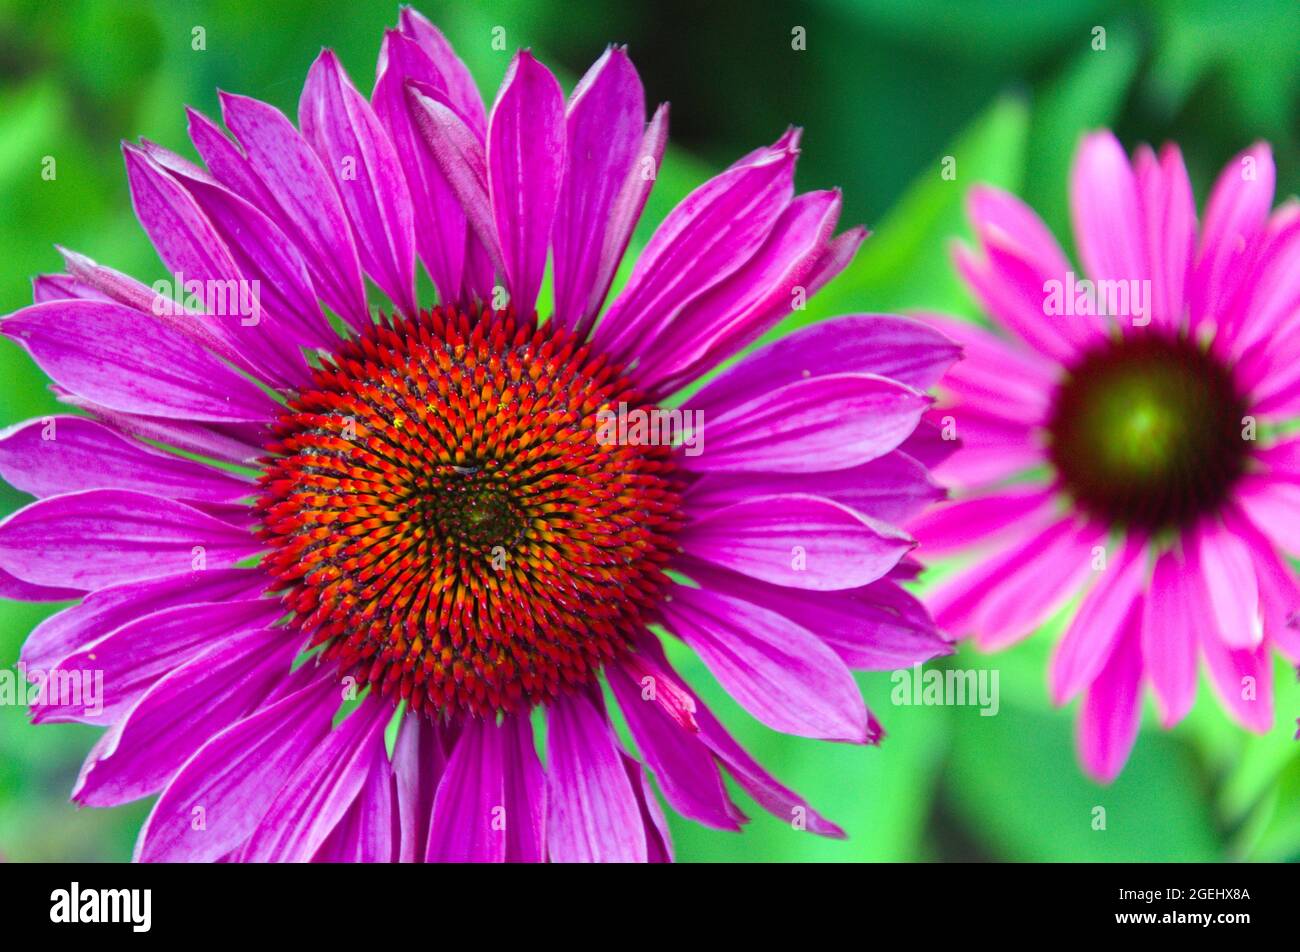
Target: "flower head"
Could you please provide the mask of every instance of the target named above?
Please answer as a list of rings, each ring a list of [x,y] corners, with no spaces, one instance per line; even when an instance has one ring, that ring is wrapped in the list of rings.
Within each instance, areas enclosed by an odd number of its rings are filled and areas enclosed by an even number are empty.
[[[1139,150],[1132,164],[1112,134],[1101,132],[1086,137],[1075,160],[1071,190],[1076,244],[1084,268],[1078,276],[1035,212],[1010,195],[986,187],[973,191],[969,207],[983,254],[961,248],[956,259],[961,275],[997,324],[991,331],[939,316],[933,322],[966,345],[966,358],[946,376],[944,409],[966,446],[938,470],[959,496],[913,525],[925,552],[977,552],[976,562],[936,592],[932,603],[939,625],[988,649],[1003,648],[1031,632],[1080,593],[1084,597],[1051,661],[1051,692],[1057,704],[1085,694],[1079,720],[1080,755],[1091,774],[1108,781],[1120,771],[1137,736],[1142,688],[1151,687],[1164,726],[1178,723],[1194,702],[1199,656],[1231,716],[1257,732],[1272,726],[1271,651],[1300,662],[1300,591],[1283,552],[1300,553],[1300,443],[1285,429],[1300,412],[1300,218],[1293,203],[1271,213],[1275,175],[1269,147],[1259,144],[1231,161],[1216,183],[1199,229],[1189,180],[1177,147]]]
[[[329,50],[310,69],[295,126],[270,104],[223,93],[224,127],[191,110],[189,131],[203,166],[150,142],[124,148],[133,205],[170,275],[153,288],[69,251],[66,273],[36,279],[36,303],[0,323],[53,379],[59,397],[84,413],[21,424],[0,439],[0,473],[38,500],[0,524],[0,595],[36,600],[79,599],[33,631],[22,661],[62,681],[91,670],[104,681],[98,710],[58,695],[33,706],[36,721],[81,720],[108,728],[85,764],[73,798],[98,807],[159,794],[136,848],[140,860],[648,860],[672,855],[650,774],[674,809],[709,826],[736,830],[745,819],[721,782],[724,769],[766,809],[824,836],[841,833],[750,759],[670,666],[655,628],[684,641],[749,713],[776,730],[863,744],[880,738],[849,669],[903,667],[949,650],[918,603],[899,586],[912,540],[895,527],[940,495],[924,467],[926,390],[957,354],[943,335],[905,318],[860,314],[816,325],[754,351],[706,384],[683,408],[667,402],[679,390],[738,355],[847,264],[866,233],[836,233],[838,192],[793,193],[797,129],[698,187],[659,225],[612,303],[604,305],[660,164],[668,110],[647,119],[642,85],[624,49],[609,48],[566,99],[553,75],[526,51],[514,57],[490,113],[441,33],[409,8],[384,39],[372,98],[362,97]],[[642,760],[625,751],[612,729],[605,689],[621,709]],[[416,295],[417,260],[434,282],[437,304]],[[532,734],[539,708],[547,724],[544,753]],[[538,312],[549,263],[552,309]],[[367,279],[387,300],[373,309]]]

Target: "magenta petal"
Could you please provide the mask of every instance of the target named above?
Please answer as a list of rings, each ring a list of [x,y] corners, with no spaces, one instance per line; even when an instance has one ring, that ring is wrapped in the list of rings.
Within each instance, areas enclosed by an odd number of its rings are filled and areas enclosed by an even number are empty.
[[[1060,520],[1039,538],[1030,558],[1007,565],[977,611],[975,621],[980,649],[986,651],[1000,650],[1031,634],[1071,600],[1086,584],[1093,571],[1094,547],[1106,541],[1106,529],[1102,524],[1087,520]]]
[[[299,103],[299,123],[304,137],[312,145],[335,185],[351,222],[363,267],[401,312],[414,316],[416,309],[414,285],[415,269],[414,220],[411,199],[399,158],[382,126],[366,99],[355,89],[332,50],[323,50],[310,70]]]
[[[312,858],[344,816],[363,789],[375,758],[384,756],[384,732],[394,713],[391,702],[368,695],[358,708],[333,729],[304,759],[276,796],[241,853],[241,860],[247,862],[306,862]]]
[[[1229,648],[1250,650],[1258,646],[1263,638],[1258,589],[1250,547],[1231,531],[1216,526],[1198,532],[1196,558],[1206,589],[1205,593],[1210,612],[1204,620],[1206,636],[1220,638]]]
[[[298,346],[328,346],[339,339],[320,308],[305,260],[295,245],[267,213],[202,170],[194,170],[184,159],[146,142],[146,151],[184,186],[222,238],[242,276],[256,282],[261,323],[257,325],[275,348],[283,353],[278,358],[295,383],[312,381],[306,364],[298,353]],[[241,338],[252,333],[252,328],[241,329]]]
[[[1198,626],[1201,639],[1201,648],[1210,671],[1212,685],[1224,706],[1234,719],[1249,729],[1261,733],[1267,732],[1273,725],[1272,662],[1269,645],[1261,644],[1253,648],[1234,648],[1229,645],[1214,623],[1216,612],[1210,596],[1214,583],[1199,560],[1200,549],[1197,545],[1189,554],[1189,571],[1194,613],[1206,622]]]
[[[153,449],[146,444],[128,439],[103,425],[83,417],[61,415],[28,422],[0,432],[0,473],[8,483],[39,498],[94,488],[134,490],[163,497],[202,502],[234,502],[257,493],[257,486],[227,472]]]
[[[126,436],[157,441],[177,450],[193,453],[219,461],[242,465],[254,463],[266,454],[261,444],[269,432],[267,425],[248,422],[216,423],[195,422],[119,412],[72,394],[57,386],[52,388],[60,402],[88,412],[99,422]]]
[[[433,812],[426,860],[432,862],[504,862],[506,854],[506,827],[511,818],[505,813],[503,790],[505,765],[503,761],[501,729],[495,724],[478,717],[469,717],[457,740],[439,784]]]
[[[661,607],[666,626],[693,648],[729,694],[756,719],[775,730],[796,735],[860,743],[870,740],[867,712],[853,677],[844,662],[812,633],[774,611],[730,595],[677,585]]]
[[[750,603],[771,609],[828,644],[849,667],[867,670],[893,670],[952,653],[951,645],[941,637],[924,606],[891,579],[882,579],[857,589],[813,594],[777,586],[691,561],[682,571],[707,590],[733,596]]]
[[[1283,390],[1298,377],[1294,362],[1285,362],[1300,340],[1300,282],[1294,278],[1300,271],[1300,203],[1290,201],[1273,215],[1264,235],[1250,277],[1243,281],[1232,303],[1228,331],[1231,336],[1231,355],[1248,354],[1237,368],[1239,379],[1259,381],[1254,393],[1259,414],[1272,412],[1271,397]],[[1278,338],[1285,338],[1291,346],[1277,347]],[[1270,373],[1273,367],[1281,372]]]
[[[82,282],[68,274],[43,274],[33,279],[33,303],[39,304],[54,300],[81,299],[107,301],[112,301],[110,297],[92,286]]]
[[[1150,279],[1151,270],[1148,257],[1136,177],[1122,146],[1110,131],[1100,131],[1086,136],[1076,153],[1071,174],[1071,209],[1079,251],[1087,276],[1094,280],[1128,281]],[[1133,315],[1119,315],[1125,324],[1129,323]]]
[[[427,857],[430,862],[540,862],[544,857],[545,782],[533,742],[531,724],[526,717],[508,716],[499,724],[476,717],[467,718],[440,782],[433,811]]]
[[[1118,775],[1125,763],[1136,739],[1140,720],[1142,660],[1139,644],[1142,610],[1140,600],[1133,604],[1110,658],[1089,687],[1078,718],[1077,735],[1081,759],[1089,774],[1100,783],[1108,783]]]
[[[1227,524],[1248,546],[1252,555],[1258,588],[1264,635],[1294,664],[1300,664],[1300,626],[1295,623],[1300,617],[1300,581],[1286,560],[1267,537],[1239,512],[1233,511],[1225,516]]]
[[[645,101],[642,84],[624,48],[610,47],[591,67],[575,89],[568,105],[566,123],[568,160],[553,229],[555,304],[554,318],[562,327],[575,327],[599,311],[631,231],[613,231],[610,226],[620,224],[611,213],[640,157],[645,124]]]
[[[406,82],[410,80],[430,86],[441,85],[443,78],[425,51],[412,39],[395,31],[387,31],[379,57],[378,78],[371,98],[374,111],[389,136],[405,176],[416,212],[414,219],[416,248],[436,287],[441,302],[456,302],[464,299],[469,289],[463,286],[466,251],[467,220],[451,187],[415,123],[407,106]]]
[[[133,620],[62,658],[50,673],[51,680],[65,673],[93,672],[97,683],[102,678],[102,710],[91,712],[76,694],[33,707],[33,722],[38,723],[77,720],[92,723],[110,723],[123,714],[161,678],[207,649],[213,641],[250,629],[260,629],[273,623],[285,611],[275,599],[251,599],[231,602],[190,604],[166,609]]]
[[[1051,695],[1055,703],[1063,705],[1092,682],[1109,660],[1133,610],[1141,596],[1146,577],[1145,544],[1130,540],[1122,552],[1113,558],[1113,564],[1099,574],[1099,578],[1085,597],[1065,636],[1057,646],[1051,663],[1050,678]]]
[[[492,268],[502,269],[502,254],[489,195],[487,160],[483,143],[448,102],[445,93],[433,87],[408,79],[405,86],[409,115],[459,203],[474,237],[480,241]],[[466,269],[471,269],[472,261],[467,243]]]
[[[900,526],[945,496],[944,490],[932,480],[926,468],[905,453],[894,450],[864,464],[830,472],[777,474],[773,473],[712,473],[703,477],[688,489],[687,505],[691,510],[701,512],[730,505],[755,495],[771,495],[803,492],[827,498],[874,518]]]
[[[757,497],[711,513],[689,524],[678,539],[686,555],[779,585],[823,591],[860,587],[881,577],[892,568],[913,545],[909,538],[896,530],[831,501],[808,494]]]
[[[489,120],[486,152],[490,198],[512,305],[522,315],[533,313],[545,268],[552,227],[566,166],[566,138],[563,93],[553,75],[526,50],[518,52],[507,71]]]
[[[42,586],[25,581],[0,568],[0,599],[34,602],[46,602],[61,601],[79,598],[86,593],[82,589],[63,587]]]
[[[340,689],[334,671],[321,672],[304,686],[230,727],[205,743],[167,785],[142,829],[134,853],[139,862],[211,862],[229,854],[247,840],[276,801],[282,787],[306,757],[329,732]]]
[[[21,310],[0,321],[0,330],[25,347],[35,361],[53,380],[75,394],[119,411],[172,418],[217,421],[263,421],[274,417],[279,405],[193,340],[145,313],[117,304],[85,300],[68,300],[35,305]]]
[[[252,569],[210,569],[115,585],[90,593],[82,602],[49,617],[36,626],[23,646],[20,658],[30,668],[48,668],[75,651],[132,621],[165,609],[182,605],[251,598],[267,587],[267,579],[260,571]]]
[[[169,271],[182,276],[185,283],[202,281],[207,288],[229,288],[228,295],[237,301],[243,276],[225,243],[192,197],[154,158],[134,146],[124,145],[123,149],[134,208],[139,219]],[[223,355],[250,369],[278,372],[275,349],[264,340],[255,326],[243,326],[244,315],[233,313],[194,318],[221,342]],[[172,293],[180,301],[189,293],[188,288],[174,288]]]
[[[77,803],[88,806],[114,806],[158,792],[205,741],[255,709],[288,674],[303,637],[289,628],[247,629],[221,639],[156,681],[132,706],[114,732],[112,747],[95,752],[82,769],[72,796]]]
[[[958,346],[938,331],[909,318],[886,315],[859,314],[833,318],[803,328],[762,347],[723,372],[687,401],[688,408],[702,410],[707,421],[772,390],[811,377],[843,373],[868,373],[893,379],[921,391],[930,388],[960,353]]]
[[[642,137],[635,164],[629,171],[611,208],[601,251],[600,267],[592,282],[587,315],[573,326],[574,334],[585,339],[594,325],[601,305],[604,301],[638,222],[661,165],[668,134],[668,106],[665,102],[658,107]]]
[[[1196,692],[1198,631],[1203,622],[1194,610],[1199,601],[1192,598],[1189,588],[1194,582],[1179,555],[1171,550],[1161,554],[1155,564],[1152,580],[1145,599],[1141,633],[1142,662],[1152,687],[1162,726],[1169,728],[1179,722],[1192,707]]]
[[[781,214],[764,243],[747,263],[683,308],[659,338],[654,349],[643,354],[638,369],[646,387],[668,393],[715,366],[758,339],[798,305],[800,296],[806,298],[811,278],[834,231],[842,204],[839,190],[805,193],[794,198]]]
[[[961,346],[964,358],[949,368],[940,385],[960,405],[993,417],[1031,426],[1043,424],[1049,417],[1051,401],[1062,376],[1062,370],[1019,343],[1009,340],[964,321],[928,313],[924,318]]]
[[[1229,161],[1216,181],[1208,201],[1189,293],[1193,328],[1206,320],[1220,322],[1240,284],[1250,274],[1246,264],[1256,250],[1255,244],[1262,234],[1273,202],[1276,172],[1271,150],[1267,143],[1258,143]]]
[[[659,686],[651,675],[638,679],[637,673],[622,665],[611,665],[606,667],[606,677],[622,711],[639,751],[656,777],[668,803],[683,816],[717,829],[740,830],[736,809],[730,801],[711,753],[697,735],[668,716],[656,701],[654,695]]]
[[[313,863],[387,863],[397,861],[396,853],[393,781],[383,743],[371,743],[369,747],[369,761],[361,790],[336,826],[312,858]]]
[[[548,706],[547,777],[550,809],[547,832],[550,859],[557,862],[647,862],[648,852],[640,802],[622,762],[622,753],[605,714],[598,710],[584,692],[563,694]]]
[[[627,753],[620,751],[620,758],[639,805],[646,841],[647,863],[673,863],[673,849],[666,818],[651,788],[646,771],[642,765]]]
[[[545,777],[538,757],[530,718],[526,716],[511,716],[503,719],[501,724],[504,771],[504,803],[507,820],[506,831],[506,858],[508,862],[539,863],[546,859],[546,843],[547,789]]]
[[[1051,490],[1040,485],[1026,484],[956,500],[931,509],[909,523],[907,527],[919,543],[921,556],[926,557],[952,553],[972,545],[992,541],[1009,534],[1025,532],[1026,523],[1039,524],[1047,517],[1054,495]]]
[[[1135,167],[1152,278],[1152,319],[1166,328],[1175,329],[1181,326],[1197,230],[1197,213],[1190,182],[1181,153],[1176,145],[1170,144],[1162,148],[1158,159],[1147,149],[1138,150]]]
[[[677,462],[686,469],[698,472],[712,471],[802,473],[844,469],[870,461],[896,448],[915,429],[930,400],[908,386],[889,379],[865,373],[843,373],[810,378],[781,387],[710,419],[700,435],[708,437],[700,454],[678,453]]]
[[[436,792],[446,765],[446,756],[439,728],[423,716],[402,717],[393,753],[392,768],[396,791],[399,832],[398,860],[405,863],[424,862]]]
[[[248,165],[274,199],[277,220],[290,238],[294,239],[307,264],[317,293],[333,310],[359,329],[371,323],[360,263],[344,206],[329,174],[316,154],[284,115],[274,107],[254,99],[223,93],[221,99],[224,120],[246,152]]]
[[[697,696],[687,688],[668,662],[658,638],[646,632],[637,639],[637,649],[679,684],[694,703],[694,716],[698,723],[700,737],[746,792],[762,807],[783,822],[795,823],[819,835],[842,839],[846,835],[839,827],[825,819],[808,805],[806,801],[774,779],[738,744]]]
[[[127,581],[177,573],[192,568],[200,556],[213,568],[230,565],[256,553],[262,546],[252,534],[181,503],[135,492],[115,490],[93,490],[46,498],[21,509],[0,524],[0,567],[27,581],[48,586],[98,588]]]
[[[630,278],[596,330],[594,339],[599,348],[616,361],[625,361],[648,350],[681,307],[736,270],[757,251],[791,198],[795,151],[784,150],[766,156],[759,162],[729,169],[695,189],[662,222],[639,257]]]
[[[399,28],[402,34],[414,41],[432,62],[440,77],[440,85],[445,91],[451,104],[466,121],[481,142],[486,135],[487,121],[483,102],[470,71],[454,51],[443,35],[432,22],[409,6],[401,7],[399,18]]]

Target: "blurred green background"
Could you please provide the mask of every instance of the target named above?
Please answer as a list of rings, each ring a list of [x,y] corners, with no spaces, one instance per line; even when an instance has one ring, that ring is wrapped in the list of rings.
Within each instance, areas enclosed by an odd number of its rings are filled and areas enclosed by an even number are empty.
[[[1300,6],[1291,0],[1130,3],[966,0],[821,0],[805,3],[701,4],[687,0],[608,4],[570,0],[464,0],[416,4],[449,34],[490,100],[510,54],[491,49],[493,27],[505,27],[508,50],[531,46],[569,87],[608,42],[628,42],[652,102],[672,101],[672,144],[644,220],[651,225],[694,185],[794,122],[806,128],[799,187],[844,187],[844,225],[864,221],[874,232],[853,266],[798,316],[801,322],[845,311],[930,308],[975,314],[947,266],[949,241],[966,233],[960,200],[971,183],[989,181],[1023,194],[1069,244],[1065,180],[1071,153],[1082,130],[1108,124],[1126,143],[1180,141],[1200,200],[1223,162],[1255,139],[1269,139],[1277,154],[1279,194],[1295,194],[1299,174],[1296,53],[1300,48]],[[1075,764],[1070,711],[1053,710],[1046,699],[1045,664],[1055,631],[1042,631],[1008,654],[984,658],[966,647],[948,663],[1000,672],[1001,709],[983,718],[976,707],[894,707],[888,673],[861,676],[862,688],[889,735],[877,750],[779,737],[747,718],[684,651],[674,658],[755,755],[851,834],[845,843],[822,840],[769,818],[738,793],[753,822],[743,835],[715,832],[672,818],[681,860],[1294,860],[1300,858],[1300,755],[1292,738],[1300,705],[1295,673],[1278,662],[1278,724],[1267,737],[1248,736],[1229,725],[1203,683],[1194,715],[1170,734],[1147,722],[1125,773],[1109,788],[1091,784]],[[182,104],[216,115],[216,88],[262,97],[293,115],[305,71],[322,45],[334,47],[360,88],[369,92],[382,30],[396,21],[397,6],[387,2],[222,3],[0,0],[0,313],[28,304],[32,275],[58,269],[57,241],[151,283],[162,269],[131,212],[117,141],[144,136],[188,154]],[[10,860],[125,860],[148,803],[107,811],[73,809],[66,799],[95,731],[75,725],[31,727],[22,708],[0,707],[0,855]],[[0,426],[56,409],[42,376],[15,346],[0,340]],[[0,601],[0,666],[15,663],[21,641],[46,608]],[[0,485],[0,515],[23,505],[25,496]],[[956,180],[939,175],[943,156],[956,159]],[[41,178],[44,156],[56,157],[57,178]],[[1096,806],[1106,808],[1106,830],[1092,829]],[[806,50],[791,48],[796,26],[805,29]],[[1097,26],[1105,30],[1105,50],[1093,49]],[[204,31],[205,49],[193,49],[194,28]]]

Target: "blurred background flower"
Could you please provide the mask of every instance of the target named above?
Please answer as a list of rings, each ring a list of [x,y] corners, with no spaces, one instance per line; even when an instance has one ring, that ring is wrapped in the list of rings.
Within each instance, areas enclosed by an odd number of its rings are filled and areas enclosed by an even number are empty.
[[[1125,143],[1180,141],[1200,205],[1217,168],[1254,139],[1270,139],[1278,161],[1278,198],[1297,193],[1300,7],[1290,0],[1261,0],[1243,11],[1233,0],[1150,0],[1146,3],[989,0],[847,0],[704,6],[685,0],[648,0],[610,5],[590,0],[457,0],[418,4],[454,42],[490,98],[514,49],[531,46],[555,68],[567,89],[609,41],[628,42],[651,101],[672,100],[672,144],[643,222],[654,223],[694,185],[795,122],[806,128],[798,188],[844,187],[844,223],[865,222],[874,232],[852,267],[787,324],[853,311],[921,309],[977,314],[948,262],[950,238],[967,233],[961,202],[969,185],[988,181],[1025,197],[1059,235],[1069,234],[1066,186],[1069,159],[1083,131],[1107,124]],[[849,832],[848,841],[826,841],[761,815],[739,836],[676,821],[673,832],[679,860],[1121,860],[1300,859],[1300,752],[1292,738],[1300,697],[1294,672],[1278,669],[1277,726],[1267,736],[1245,736],[1207,703],[1170,734],[1149,731],[1118,782],[1103,789],[1087,780],[1074,762],[1069,713],[1050,707],[1043,670],[1060,621],[1011,652],[988,658],[965,646],[943,666],[999,671],[997,716],[981,716],[979,706],[895,706],[888,673],[859,676],[888,734],[880,748],[835,747],[779,736],[745,717],[687,652],[672,659],[759,758]],[[368,88],[381,31],[395,20],[396,5],[335,0],[281,0],[277,3],[0,0],[0,313],[29,304],[31,276],[60,268],[56,240],[149,283],[163,271],[131,212],[117,141],[144,136],[186,153],[183,102],[215,115],[217,88],[264,98],[293,115],[305,71],[322,45],[333,46],[360,87]],[[125,860],[148,803],[107,811],[76,811],[67,798],[93,730],[76,725],[29,726],[24,708],[0,704],[0,853],[12,860]],[[0,340],[0,426],[56,410],[43,376],[14,345]],[[48,609],[0,600],[0,666],[13,665],[25,634]],[[12,512],[27,499],[0,486],[0,513]]]

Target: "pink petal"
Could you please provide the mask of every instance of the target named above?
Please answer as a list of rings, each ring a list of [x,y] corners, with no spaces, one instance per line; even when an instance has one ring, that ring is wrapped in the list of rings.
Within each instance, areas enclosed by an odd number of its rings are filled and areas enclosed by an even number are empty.
[[[1099,783],[1109,783],[1118,775],[1125,763],[1136,739],[1140,720],[1142,659],[1139,644],[1142,611],[1140,600],[1133,604],[1111,656],[1089,687],[1079,715],[1077,733],[1080,755],[1086,770]]]
[[[284,785],[310,751],[330,733],[331,720],[337,706],[339,687],[335,672],[326,671],[274,703],[235,724],[205,743],[166,787],[143,826],[134,853],[138,862],[212,862],[233,852],[253,833]]]
[[[1189,293],[1194,328],[1206,320],[1220,320],[1246,271],[1243,266],[1254,252],[1254,244],[1261,234],[1273,202],[1276,173],[1271,150],[1267,143],[1258,143],[1229,161],[1215,183],[1208,202]]]
[[[190,339],[148,315],[121,305],[89,300],[68,300],[35,305],[16,312],[0,322],[0,331],[20,343],[49,377],[75,394],[122,412],[192,420],[225,421],[269,421],[280,407],[255,386]]]
[[[486,114],[482,100],[469,69],[455,53],[443,34],[429,20],[409,6],[401,7],[399,15],[399,28],[402,34],[415,41],[433,63],[441,78],[441,84],[453,106],[468,123],[481,142],[485,137],[487,125]]]
[[[774,473],[714,473],[706,475],[688,488],[687,505],[693,511],[703,512],[740,502],[753,495],[772,495],[804,492],[827,498],[876,519],[899,525],[916,516],[930,505],[944,498],[945,491],[933,481],[925,467],[902,451],[894,450],[864,464],[831,472],[778,474]]]
[[[817,377],[788,384],[706,421],[704,451],[698,455],[678,455],[679,465],[697,472],[719,471],[801,473],[843,469],[865,463],[894,449],[914,430],[928,404],[928,399],[905,385],[876,375],[843,373]]]
[[[615,221],[611,216],[630,177],[639,172],[645,128],[645,99],[642,84],[625,48],[611,46],[592,66],[574,90],[567,109],[567,166],[553,230],[555,302],[554,320],[564,327],[578,327],[599,311],[636,221]]]
[[[249,166],[275,201],[275,218],[305,257],[317,293],[333,310],[359,329],[369,325],[370,319],[360,262],[344,206],[330,175],[310,146],[280,111],[256,99],[221,93],[223,117],[245,151]]]
[[[248,629],[219,640],[154,683],[132,706],[115,732],[112,746],[87,760],[71,797],[79,804],[90,806],[113,806],[156,793],[208,739],[254,710],[287,675],[304,638],[287,628],[273,629]]]
[[[1148,281],[1151,273],[1136,177],[1122,146],[1109,130],[1086,135],[1076,154],[1071,172],[1071,210],[1079,253],[1087,276],[1095,281]],[[1123,325],[1131,324],[1135,315],[1117,315]]]
[[[1022,535],[1027,523],[1038,524],[1049,515],[1049,506],[1056,497],[1051,490],[1035,484],[1025,484],[949,502],[931,509],[908,524],[908,529],[916,539],[923,557],[937,556],[955,552],[1014,533]]]
[[[839,191],[808,192],[793,199],[775,223],[767,239],[748,262],[682,309],[657,341],[655,349],[643,355],[638,366],[644,387],[669,393],[732,356],[763,335],[796,307],[798,294],[806,297],[810,280],[835,229],[842,203]]]
[[[34,723],[72,721],[107,724],[122,716],[158,681],[208,648],[213,642],[252,629],[264,629],[285,613],[277,600],[256,598],[232,602],[189,604],[161,610],[129,622],[65,656],[49,674],[53,680],[65,673],[95,672],[96,681],[103,680],[102,711],[91,711],[73,694],[33,707]],[[265,643],[274,644],[283,634],[265,634]]]
[[[276,796],[242,851],[240,858],[242,862],[307,862],[313,857],[362,791],[376,758],[384,756],[384,729],[394,716],[391,702],[368,695],[360,705],[323,739],[304,759]]]
[[[643,676],[624,665],[611,665],[606,668],[607,680],[620,706],[639,751],[655,774],[669,804],[682,815],[716,829],[740,830],[736,809],[728,798],[719,772],[709,750],[700,740],[697,732],[689,730],[667,715],[656,701],[660,678]]]
[[[428,55],[414,40],[395,31],[387,31],[379,57],[378,77],[372,97],[374,111],[389,136],[405,176],[415,210],[414,227],[416,247],[438,291],[440,302],[466,301],[469,289],[463,286],[468,222],[456,196],[408,110],[405,84],[409,80],[432,86],[444,85],[444,78]]]
[[[1253,649],[1261,643],[1263,636],[1258,591],[1252,557],[1248,546],[1228,530],[1215,526],[1201,531],[1197,538],[1197,559],[1206,588],[1206,598],[1211,611],[1205,619],[1207,636],[1219,638],[1232,649]]]
[[[408,79],[405,86],[409,115],[459,203],[474,235],[482,245],[491,267],[502,270],[502,250],[499,244],[489,193],[487,160],[483,143],[448,102],[445,93],[435,88]],[[467,233],[467,256],[470,237]]]
[[[0,432],[0,475],[13,486],[40,498],[94,488],[134,490],[163,497],[201,502],[236,502],[257,493],[257,485],[226,472],[167,453],[121,435],[103,425],[83,417],[60,415],[32,421]]]
[[[812,633],[774,611],[730,595],[678,585],[661,607],[667,627],[689,644],[723,686],[751,715],[772,729],[795,735],[862,743],[870,740],[867,712],[853,677],[844,662]]]
[[[304,137],[314,148],[325,170],[332,178],[350,220],[363,267],[400,310],[411,316],[416,310],[414,283],[414,219],[411,198],[397,153],[369,103],[352,84],[332,50],[323,50],[310,70],[299,103],[299,123]]]
[[[507,71],[490,116],[486,152],[489,193],[512,305],[525,316],[534,310],[545,267],[551,231],[566,167],[566,140],[563,93],[553,75],[526,50],[518,53]]]
[[[181,503],[135,492],[116,490],[93,490],[42,499],[16,512],[0,524],[0,567],[23,579],[40,585],[93,588],[193,569],[199,554],[213,568],[231,565],[259,551],[261,543],[249,533]]]
[[[565,693],[548,706],[547,775],[550,809],[547,837],[550,858],[557,862],[647,862],[648,854],[640,802],[623,765],[617,742],[605,714],[597,710],[585,693]]]
[[[1147,252],[1152,274],[1152,320],[1170,330],[1182,327],[1187,282],[1191,269],[1197,230],[1197,214],[1190,182],[1180,149],[1175,145],[1169,144],[1162,148],[1158,159],[1146,148],[1139,150],[1135,165]]]
[[[1142,661],[1152,686],[1163,727],[1170,728],[1183,719],[1193,704],[1196,692],[1198,630],[1203,621],[1193,610],[1201,601],[1192,596],[1188,569],[1175,551],[1165,551],[1156,561],[1152,580],[1145,600],[1141,634]]]
[[[808,495],[759,496],[714,512],[689,524],[678,537],[685,554],[774,584],[821,591],[855,588],[884,576],[913,545],[902,533],[828,500]]]
[[[1141,595],[1146,578],[1145,543],[1131,538],[1086,595],[1064,637],[1054,652],[1050,672],[1051,695],[1055,704],[1064,704],[1096,679],[1111,657],[1130,616]]]
[[[267,587],[267,579],[260,571],[252,569],[207,569],[115,585],[92,592],[80,603],[49,617],[35,627],[23,647],[20,658],[30,668],[48,668],[75,651],[132,621],[168,608],[205,602],[222,602],[253,597]]]
[[[727,170],[692,191],[664,220],[639,257],[626,286],[612,304],[593,336],[598,347],[616,361],[625,361],[648,348],[683,306],[737,269],[758,250],[791,197],[795,152],[780,150],[753,164]]]
[[[396,789],[399,831],[399,861],[405,863],[422,862],[426,854],[435,795],[447,761],[440,729],[425,717],[408,716],[401,719],[391,765]]]
[[[941,334],[917,320],[892,315],[858,314],[827,319],[796,331],[758,349],[722,373],[687,401],[688,408],[701,410],[709,420],[777,388],[812,377],[843,373],[868,373],[893,379],[921,391],[930,388],[959,355],[959,347]]]

